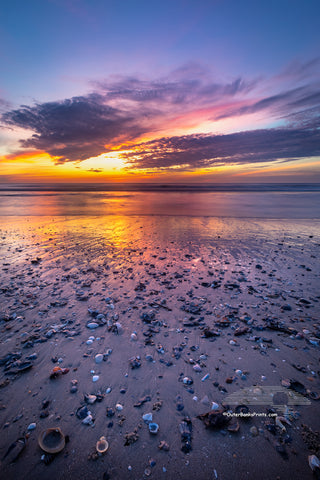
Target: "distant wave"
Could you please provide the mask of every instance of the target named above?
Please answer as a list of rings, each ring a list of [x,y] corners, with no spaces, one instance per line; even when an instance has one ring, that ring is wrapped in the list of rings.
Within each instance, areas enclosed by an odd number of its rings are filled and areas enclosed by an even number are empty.
[[[33,184],[0,184],[0,194],[6,192],[14,192],[18,193],[27,192],[117,192],[159,192],[163,191],[174,192],[293,192],[320,192],[320,184],[303,183],[281,184],[268,183],[250,184],[156,184],[138,184],[118,183],[116,184],[47,184],[43,185]]]

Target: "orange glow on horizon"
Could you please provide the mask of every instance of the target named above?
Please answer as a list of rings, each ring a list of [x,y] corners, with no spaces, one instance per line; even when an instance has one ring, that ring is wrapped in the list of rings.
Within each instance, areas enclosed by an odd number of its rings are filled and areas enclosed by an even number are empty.
[[[282,172],[286,173],[287,170],[295,170],[293,169],[299,170],[307,168],[312,167],[320,166],[320,161],[314,161],[316,162],[311,162],[300,164],[299,163],[295,164],[285,165],[287,164],[282,164],[278,166],[261,166],[261,168],[257,170],[250,171],[237,173],[237,176],[241,176],[252,175],[270,172]]]

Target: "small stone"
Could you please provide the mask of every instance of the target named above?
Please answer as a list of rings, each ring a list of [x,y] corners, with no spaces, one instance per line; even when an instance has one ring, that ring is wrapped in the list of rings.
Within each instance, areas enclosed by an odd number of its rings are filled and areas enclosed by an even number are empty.
[[[100,378],[99,375],[95,375],[92,377],[92,381],[95,382],[97,382],[99,379]]]
[[[103,360],[104,358],[103,354],[97,354],[95,357],[95,362],[96,364],[100,364]]]
[[[219,406],[216,402],[212,402],[211,406],[211,410],[219,410],[220,407]]]
[[[201,372],[202,370],[202,369],[199,364],[195,364],[193,367],[193,370],[196,372]]]
[[[35,429],[36,427],[36,423],[32,423],[28,425],[30,426],[27,427],[27,431],[31,431]]]
[[[87,328],[91,329],[95,329],[99,327],[99,324],[95,322],[89,322],[91,323],[87,324]]]
[[[117,411],[122,411],[123,410],[123,406],[119,403],[117,403],[115,408],[116,408]]]
[[[205,405],[210,405],[210,401],[207,395],[206,395],[201,399],[201,403]]]

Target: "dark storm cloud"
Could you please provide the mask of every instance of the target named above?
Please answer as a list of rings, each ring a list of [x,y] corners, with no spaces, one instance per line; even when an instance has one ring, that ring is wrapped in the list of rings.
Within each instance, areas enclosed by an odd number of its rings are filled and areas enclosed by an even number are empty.
[[[320,131],[316,128],[312,129],[308,128],[292,129],[278,128],[280,129],[266,129],[236,133],[225,135],[192,135],[177,137],[163,138],[156,141],[144,143],[136,146],[136,151],[122,154],[122,156],[132,167],[144,169],[149,168],[168,168],[180,166],[181,170],[190,170],[228,164],[240,164],[266,162],[280,159],[284,161],[304,157],[312,157],[320,155]]]

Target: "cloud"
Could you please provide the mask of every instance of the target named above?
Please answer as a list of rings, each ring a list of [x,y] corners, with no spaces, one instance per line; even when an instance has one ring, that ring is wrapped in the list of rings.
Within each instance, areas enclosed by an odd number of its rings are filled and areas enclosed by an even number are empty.
[[[188,64],[174,71],[166,77],[155,80],[143,79],[132,76],[111,76],[106,82],[92,83],[93,93],[59,101],[39,103],[30,106],[24,105],[16,109],[8,109],[1,117],[2,124],[7,128],[25,129],[32,136],[20,140],[20,154],[27,151],[47,152],[58,163],[73,161],[79,162],[117,149],[128,163],[128,168],[194,168],[226,163],[238,163],[267,161],[276,158],[287,158],[312,156],[320,152],[315,142],[319,140],[319,134],[315,129],[315,123],[320,111],[320,90],[315,82],[262,95],[264,87],[262,79],[249,81],[241,77],[225,82],[213,78],[208,70],[196,64]],[[190,118],[196,127],[200,109],[202,123],[264,112],[268,123],[281,119],[287,128],[265,129],[235,133],[227,135],[197,135],[162,137],[172,123],[177,128],[183,128],[183,122]],[[291,74],[298,74],[302,69],[300,65],[291,67]],[[149,142],[142,142],[143,137],[157,138]],[[314,68],[317,63],[314,59],[307,68]],[[128,144],[133,144],[132,150],[128,151]]]
[[[101,168],[95,168],[97,169],[93,168],[91,168],[87,170],[87,172],[98,173],[102,173],[103,171],[103,169]]]
[[[35,133],[29,138],[20,142],[21,146],[28,149],[35,149],[48,152],[52,157],[58,157],[59,162],[70,161],[80,161],[100,154],[106,150],[105,144],[115,142],[123,136],[130,139],[139,136],[141,128],[135,114],[124,113],[104,103],[104,98],[97,93],[86,96],[78,97],[61,101],[38,104],[34,106],[23,106],[16,110],[12,110],[3,114],[2,119],[4,124],[31,130]]]
[[[275,95],[265,97],[255,102],[240,107],[228,109],[223,113],[216,116],[215,119],[220,120],[226,118],[250,114],[268,110],[272,112],[273,115],[279,118],[292,114],[294,115],[298,110],[311,108],[314,110],[315,104],[318,108],[318,113],[320,113],[320,85],[307,85],[279,93]]]
[[[5,126],[18,127],[34,132],[31,137],[20,141],[20,146],[24,149],[35,149],[48,152],[57,162],[80,161],[108,152],[111,147],[123,142],[135,141],[152,130],[161,130],[167,121],[180,114],[192,111],[202,105],[213,104],[219,100],[232,97],[251,88],[245,81],[240,78],[225,84],[209,81],[205,74],[196,79],[189,74],[183,78],[175,72],[170,79],[151,81],[142,80],[135,77],[113,77],[107,82],[95,84],[96,91],[88,95],[53,102],[39,103],[32,106],[24,105],[17,109],[5,112],[0,118]]]
[[[281,80],[292,80],[295,82],[308,78],[309,79],[314,76],[319,79],[320,61],[320,57],[316,57],[312,59],[302,62],[296,59],[289,63],[275,78]]]
[[[276,129],[265,129],[222,135],[193,135],[169,137],[136,145],[132,151],[123,153],[122,158],[128,162],[130,168],[143,169],[171,169],[190,170],[228,164],[239,164],[269,162],[280,159],[284,161],[304,157],[312,157],[320,155],[320,130],[316,128],[303,128],[297,129],[280,128]]]
[[[101,82],[96,84],[107,100],[128,100],[142,104],[149,104],[153,102],[164,102],[171,105],[178,105],[187,102],[189,106],[196,102],[202,104],[219,99],[233,96],[240,93],[246,93],[252,89],[254,82],[246,82],[240,77],[228,83],[221,83],[210,80],[203,74],[197,78],[188,71],[187,75],[183,78],[175,72],[168,78],[157,81],[149,81],[143,80],[133,77],[119,77],[113,82]]]
[[[4,99],[0,97],[0,112],[4,112],[9,109],[11,105],[10,104],[9,102]]]

